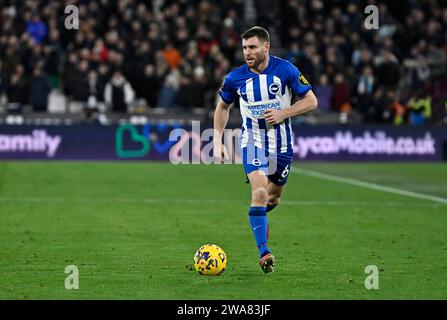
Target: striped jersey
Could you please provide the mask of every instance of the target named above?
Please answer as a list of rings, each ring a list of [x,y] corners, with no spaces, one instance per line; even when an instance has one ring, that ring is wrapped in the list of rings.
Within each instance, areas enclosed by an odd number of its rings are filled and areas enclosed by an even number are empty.
[[[240,138],[241,148],[247,147],[247,145],[253,145],[266,151],[266,153],[292,153],[292,131],[290,118],[279,124],[271,125],[265,120],[264,113],[267,109],[282,109],[289,108],[291,104],[292,94],[302,97],[312,88],[311,86],[297,68],[293,64],[288,61],[275,56],[270,55],[268,66],[259,74],[252,72],[247,65],[243,65],[230,72],[225,78],[222,86],[219,91],[219,95],[225,103],[230,104],[239,96],[240,107],[240,111],[242,119],[242,126]]]

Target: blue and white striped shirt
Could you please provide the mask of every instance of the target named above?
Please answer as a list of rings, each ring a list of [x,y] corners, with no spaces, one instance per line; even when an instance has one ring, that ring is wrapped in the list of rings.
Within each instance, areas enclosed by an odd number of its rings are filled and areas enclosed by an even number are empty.
[[[284,109],[290,107],[292,97],[292,93],[301,97],[305,95],[312,87],[296,67],[288,61],[275,56],[270,55],[269,63],[266,69],[262,73],[258,74],[251,71],[247,65],[240,66],[232,71],[227,75],[219,92],[220,96],[225,103],[230,104],[239,96],[240,108],[242,120],[241,143],[241,149],[250,144],[262,149],[266,150],[267,153],[288,153],[292,152],[292,131],[290,119],[286,119],[283,123],[274,125],[267,123],[264,116],[264,112],[268,109]]]

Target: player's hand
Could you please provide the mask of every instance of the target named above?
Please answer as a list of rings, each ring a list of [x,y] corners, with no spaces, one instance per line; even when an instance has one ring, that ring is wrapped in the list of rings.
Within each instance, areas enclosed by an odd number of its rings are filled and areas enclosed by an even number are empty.
[[[215,163],[224,163],[225,160],[229,160],[230,158],[229,153],[225,145],[221,144],[220,145],[218,144],[219,145],[214,145],[214,151],[213,149],[214,155]]]
[[[282,110],[272,109],[268,109],[264,112],[264,116],[267,122],[271,124],[277,124],[281,123],[286,119]]]

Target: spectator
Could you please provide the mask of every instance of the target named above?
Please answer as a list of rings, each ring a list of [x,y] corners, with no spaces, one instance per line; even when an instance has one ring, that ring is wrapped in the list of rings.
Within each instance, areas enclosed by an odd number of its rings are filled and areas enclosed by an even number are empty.
[[[96,118],[100,108],[100,100],[102,100],[100,89],[100,82],[98,74],[95,70],[91,70],[88,74],[89,96],[86,105],[84,109],[85,118],[87,122],[93,122]]]
[[[326,74],[322,74],[319,79],[319,82],[315,85],[314,89],[315,95],[316,95],[318,99],[318,103],[319,107],[318,110],[323,111],[330,111],[331,109],[331,104],[333,92],[333,88],[331,84],[330,84],[328,80],[328,76]]]
[[[437,77],[445,73],[446,69],[446,56],[445,52],[434,44],[430,43],[428,46],[427,59],[427,63],[430,69],[430,73],[434,76],[432,77]]]
[[[286,60],[290,61],[291,63],[295,64],[297,60],[298,60],[301,54],[301,53],[298,42],[292,42],[290,45],[286,55]]]
[[[428,66],[427,58],[423,55],[419,53],[419,49],[415,45],[411,50],[410,56],[402,62],[407,71],[407,77],[406,81],[411,89],[416,89],[424,85],[426,81],[430,75],[430,69]]]
[[[299,68],[303,75],[312,82],[313,78],[314,68],[313,63],[309,55],[309,51],[307,50],[301,51],[297,42],[293,42],[290,47],[286,57],[286,59]]]
[[[203,24],[200,24],[198,27],[197,34],[197,38],[198,48],[201,55],[205,57],[208,56],[209,53],[214,44],[218,44],[217,40],[213,38],[213,36],[209,29]]]
[[[87,107],[91,109],[95,109],[95,110],[99,109],[99,102],[103,100],[103,92],[101,92],[101,86],[99,77],[97,71],[93,70],[91,70],[88,74],[88,75],[89,96],[87,102]]]
[[[357,94],[360,96],[371,96],[374,90],[374,86],[375,82],[372,69],[370,66],[366,66],[362,69],[362,73],[358,80],[357,85]]]
[[[157,103],[157,107],[164,108],[169,108],[174,107],[175,101],[176,101],[178,92],[180,87],[181,75],[178,69],[173,69],[166,77],[162,86],[160,92]]]
[[[139,86],[139,90],[137,91],[139,96],[145,99],[148,106],[153,108],[157,106],[156,105],[158,97],[158,93],[160,90],[160,85],[159,81],[160,81],[155,72],[155,67],[151,64],[147,64],[144,69],[144,73],[139,81],[138,80]]]
[[[372,65],[372,56],[370,51],[366,48],[363,48],[359,50],[355,50],[352,55],[352,62],[354,66],[356,71],[359,72],[363,69],[363,67],[368,65]]]
[[[79,63],[79,67],[75,71],[73,77],[72,89],[72,94],[74,103],[72,104],[72,108],[75,112],[79,112],[84,109],[89,97],[89,92],[90,88],[89,87],[88,78],[89,66],[87,61],[84,60]]]
[[[372,98],[375,87],[375,81],[372,68],[369,66],[364,66],[361,74],[358,78],[355,84],[355,91],[353,99],[352,99],[356,109],[357,110],[364,114],[368,113],[367,109],[371,108],[372,102]]]
[[[44,70],[48,75],[53,87],[59,86],[59,81],[60,81],[59,77],[60,67],[63,55],[63,50],[62,46],[60,42],[60,32],[56,29],[51,29],[49,35],[49,41],[48,45],[45,45],[43,49]]]
[[[175,48],[174,48],[172,43],[168,42],[165,47],[163,51],[164,58],[171,68],[177,68],[181,61],[181,59],[180,52]]]
[[[30,90],[31,102],[34,112],[46,112],[48,107],[48,96],[52,89],[48,78],[43,72],[41,68],[36,68],[33,73],[33,77],[31,80]]]
[[[77,71],[78,56],[73,52],[69,53],[65,62],[64,68],[64,72],[62,75],[62,86],[63,92],[67,97],[72,98],[73,92],[73,90],[76,84],[75,79],[75,75]]]
[[[94,60],[100,62],[104,63],[108,61],[109,57],[109,51],[105,45],[104,40],[102,39],[97,39],[95,42],[94,46],[92,49],[92,54],[94,58]]]
[[[110,72],[109,67],[105,64],[100,64],[98,68],[97,93],[97,98],[99,102],[104,102],[104,95],[105,87],[110,78]]]
[[[396,91],[394,90],[387,90],[388,102],[386,109],[387,108],[392,116],[392,123],[395,125],[401,125],[404,123],[406,114],[406,107],[399,102],[397,98]]]
[[[27,86],[26,82],[24,78],[23,68],[16,68],[11,76],[10,80],[8,82],[6,88],[6,94],[8,102],[7,105],[7,109],[8,113],[22,113],[24,104],[27,102],[28,98],[27,90]]]
[[[2,97],[3,92],[4,93],[6,86],[6,73],[4,72],[3,63],[1,59],[0,60],[0,101]]]
[[[409,109],[409,123],[415,125],[422,124],[426,123],[431,116],[432,110],[432,106],[431,102],[433,97],[425,95],[423,90],[419,89],[415,95],[409,100],[407,104]]]
[[[191,87],[192,96],[191,105],[197,108],[204,108],[204,100],[206,89],[207,89],[206,85],[206,81],[205,68],[201,66],[196,66],[198,67],[194,68],[193,75],[193,79]]]
[[[36,42],[37,44],[41,44],[44,40],[47,35],[47,27],[45,23],[43,22],[38,14],[34,14],[31,20],[27,22],[27,31]]]
[[[134,101],[135,95],[133,88],[123,75],[120,70],[116,70],[113,74],[112,78],[107,84],[105,88],[104,96],[104,100],[110,111],[117,112],[127,112],[132,102]]]
[[[239,36],[234,29],[234,22],[232,18],[228,17],[223,20],[223,29],[220,35],[220,40],[219,47],[220,49],[227,59],[233,59],[236,51],[239,49],[239,41],[240,37]]]
[[[370,104],[362,105],[359,106],[360,110],[365,122],[372,123],[379,123],[384,122],[388,115],[385,111],[385,107],[389,102],[385,96],[383,88],[378,87],[374,92]]]
[[[381,54],[377,57],[375,62],[376,66],[376,76],[379,83],[384,86],[391,89],[397,87],[400,77],[398,62],[397,58],[388,50],[384,49]]]
[[[197,108],[204,108],[204,99],[206,87],[206,82],[205,71],[203,67],[199,66],[194,69],[192,80],[187,77],[182,78],[182,84],[181,84],[178,96],[177,103],[179,106],[184,107],[191,106]]]
[[[335,82],[333,88],[332,105],[332,109],[339,112],[346,112],[344,113],[350,112],[352,108],[350,102],[350,89],[348,84],[345,79],[344,75],[342,73],[338,73],[335,77]]]

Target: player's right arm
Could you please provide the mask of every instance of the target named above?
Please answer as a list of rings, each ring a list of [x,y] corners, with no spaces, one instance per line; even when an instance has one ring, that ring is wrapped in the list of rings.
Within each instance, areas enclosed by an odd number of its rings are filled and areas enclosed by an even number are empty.
[[[214,115],[214,136],[213,140],[214,154],[215,159],[218,163],[222,163],[223,159],[228,159],[228,153],[225,147],[222,142],[224,130],[228,122],[229,118],[230,106],[234,101],[236,97],[236,88],[229,74],[224,80],[221,87],[218,92],[220,97],[219,101],[216,107]]]
[[[214,156],[217,162],[219,163],[228,158],[228,153],[225,147],[222,143],[223,133],[229,119],[229,115],[231,104],[226,104],[221,98],[216,107],[214,114],[214,136],[213,138]]]

